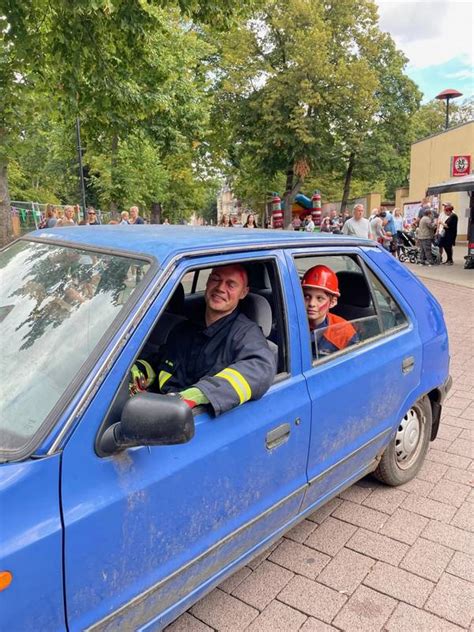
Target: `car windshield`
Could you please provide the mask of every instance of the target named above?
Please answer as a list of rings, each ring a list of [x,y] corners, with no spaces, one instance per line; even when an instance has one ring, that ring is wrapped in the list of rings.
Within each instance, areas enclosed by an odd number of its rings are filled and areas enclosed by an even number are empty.
[[[56,407],[96,345],[134,292],[151,264],[138,259],[37,242],[19,241],[0,253],[0,364],[2,377],[0,381],[0,451],[5,454],[24,449],[32,440],[50,414],[54,415]]]

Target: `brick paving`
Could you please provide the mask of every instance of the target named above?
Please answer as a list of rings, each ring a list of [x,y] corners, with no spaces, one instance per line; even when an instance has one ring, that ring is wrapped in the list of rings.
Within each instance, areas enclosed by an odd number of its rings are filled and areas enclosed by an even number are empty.
[[[450,335],[452,388],[445,406],[438,440],[432,443],[424,465],[416,478],[405,486],[390,488],[382,485],[369,476],[314,513],[284,536],[281,541],[237,572],[168,627],[167,632],[239,631],[264,632],[329,632],[333,631],[396,632],[451,632],[471,629],[474,612],[474,448],[472,432],[474,425],[474,297],[463,277],[458,285],[425,278],[424,282],[443,306]]]

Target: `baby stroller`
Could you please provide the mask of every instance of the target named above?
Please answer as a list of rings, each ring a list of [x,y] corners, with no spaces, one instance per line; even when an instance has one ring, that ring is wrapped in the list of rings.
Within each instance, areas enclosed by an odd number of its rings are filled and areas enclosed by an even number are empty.
[[[398,240],[398,257],[401,262],[409,261],[411,263],[417,263],[419,260],[419,250],[416,245],[415,237],[413,232],[402,231],[401,235]]]

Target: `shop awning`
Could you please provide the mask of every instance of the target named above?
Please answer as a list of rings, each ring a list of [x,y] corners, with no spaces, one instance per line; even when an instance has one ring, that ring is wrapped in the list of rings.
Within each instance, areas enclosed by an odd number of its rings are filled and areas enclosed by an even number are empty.
[[[442,193],[446,193],[466,191],[474,191],[474,174],[470,174],[470,175],[455,177],[441,183],[428,187],[425,195],[437,195]]]

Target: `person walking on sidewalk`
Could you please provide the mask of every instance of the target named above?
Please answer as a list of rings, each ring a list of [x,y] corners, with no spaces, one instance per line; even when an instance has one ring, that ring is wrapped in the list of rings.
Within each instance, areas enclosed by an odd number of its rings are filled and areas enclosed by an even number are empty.
[[[370,226],[369,220],[363,217],[365,210],[363,204],[356,204],[353,209],[353,216],[344,223],[342,230],[342,234],[352,236],[370,239],[372,238],[372,232]]]
[[[420,248],[421,265],[433,265],[433,258],[431,250],[431,246],[435,231],[435,222],[433,218],[433,213],[431,209],[427,208],[424,213],[424,215],[420,220],[418,230],[418,237]]]
[[[454,212],[453,206],[449,201],[445,204],[443,204],[445,213],[447,217],[443,224],[444,234],[442,234],[440,242],[440,248],[443,248],[447,255],[446,265],[453,265],[453,247],[455,243],[457,235],[458,217]]]

